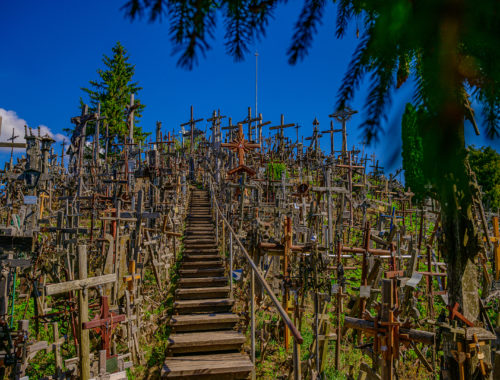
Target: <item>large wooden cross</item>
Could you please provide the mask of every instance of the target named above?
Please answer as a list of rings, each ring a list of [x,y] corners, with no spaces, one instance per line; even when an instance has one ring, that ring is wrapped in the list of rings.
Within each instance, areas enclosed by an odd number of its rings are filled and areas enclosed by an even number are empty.
[[[190,129],[189,133],[190,137],[190,144],[191,142],[190,148],[190,152],[192,152],[194,143],[194,138],[196,133],[195,128],[197,122],[202,122],[203,118],[195,120],[194,117],[193,106],[191,106],[190,111],[191,116],[189,121],[181,124],[181,127],[188,126],[189,124]],[[201,131],[198,132],[201,133]]]
[[[78,259],[79,279],[62,283],[51,284],[45,286],[45,293],[47,296],[65,293],[75,291],[79,291],[78,304],[80,330],[79,328],[80,336],[79,343],[80,347],[79,354],[80,376],[81,380],[86,380],[90,379],[90,344],[89,331],[82,327],[88,320],[88,288],[111,283],[116,282],[116,274],[110,274],[97,277],[87,278],[87,245],[78,245]]]
[[[245,153],[251,152],[249,151],[260,147],[260,144],[251,143],[246,140],[243,133],[242,125],[240,122],[238,125],[238,134],[236,139],[229,143],[224,143],[220,146],[230,149],[238,155],[238,167],[231,169],[227,174],[232,175],[236,173],[245,172],[252,176],[256,174],[254,170],[250,168],[245,165]]]
[[[100,314],[90,321],[82,323],[82,328],[86,330],[93,329],[100,334],[102,339],[101,346],[103,350],[106,350],[106,356],[109,360],[110,356],[111,358],[110,341],[113,331],[121,322],[125,321],[126,317],[124,314],[118,315],[109,311],[108,296],[101,296],[101,301]]]
[[[345,108],[336,112],[335,112],[328,116],[336,119],[336,120],[342,124],[342,154],[344,157],[347,151],[347,141],[346,136],[347,138],[346,127],[346,123],[352,116],[353,115],[357,113],[357,111],[355,111],[348,107]]]
[[[330,137],[331,153],[331,157],[334,157],[334,133],[341,132],[345,131],[343,130],[345,129],[334,129],[333,125],[333,121],[331,121],[329,130],[322,131],[321,133],[330,133]],[[343,141],[344,142],[344,138]],[[344,147],[344,143],[343,144]]]
[[[237,124],[248,124],[248,140],[250,141],[254,141],[253,138],[253,130],[252,123],[255,122],[261,121],[261,117],[258,117],[252,118],[252,114],[251,107],[248,107],[248,116],[242,121]]]

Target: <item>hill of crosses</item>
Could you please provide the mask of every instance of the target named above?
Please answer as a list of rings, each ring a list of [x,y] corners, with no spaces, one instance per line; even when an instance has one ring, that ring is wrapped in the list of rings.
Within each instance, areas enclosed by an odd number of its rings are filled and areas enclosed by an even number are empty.
[[[365,154],[363,146],[347,147],[350,117],[357,111],[346,108],[330,115],[331,123],[323,127],[315,118],[305,138],[296,123],[270,120],[249,110],[232,118],[216,110],[210,115],[195,115],[193,108],[179,135],[165,131],[159,122],[154,134],[144,141],[134,140],[133,96],[128,111],[128,135],[118,144],[104,132],[106,116],[84,110],[71,120],[74,126],[69,144],[60,147],[39,129],[26,127],[24,134],[1,143],[3,148],[23,150],[22,158],[11,157],[0,174],[0,377],[16,379],[356,379],[419,379],[452,378],[447,369],[448,357],[457,365],[459,379],[500,379],[500,352],[497,347],[500,258],[498,216],[483,207],[479,188],[472,175],[470,185],[475,197],[471,211],[481,246],[476,261],[469,260],[461,278],[461,303],[449,300],[446,260],[442,252],[441,204],[430,198],[417,203],[412,192],[393,176],[386,177],[376,157]],[[334,140],[342,142],[340,151],[334,150]]]

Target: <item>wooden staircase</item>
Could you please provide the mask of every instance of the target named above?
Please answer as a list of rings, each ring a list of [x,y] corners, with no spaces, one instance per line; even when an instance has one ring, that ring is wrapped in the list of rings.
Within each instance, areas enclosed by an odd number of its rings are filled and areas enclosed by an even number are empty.
[[[214,223],[211,216],[210,199],[207,191],[195,190],[191,194],[189,216],[187,217],[184,235],[184,247],[179,274],[178,286],[175,292],[174,313],[170,322],[172,330],[167,349],[167,356],[162,369],[162,378],[175,379],[246,379],[254,368],[247,354],[241,353],[246,337],[234,329],[240,318],[231,311],[234,301],[230,297],[230,292],[222,258],[220,257],[216,240]]]

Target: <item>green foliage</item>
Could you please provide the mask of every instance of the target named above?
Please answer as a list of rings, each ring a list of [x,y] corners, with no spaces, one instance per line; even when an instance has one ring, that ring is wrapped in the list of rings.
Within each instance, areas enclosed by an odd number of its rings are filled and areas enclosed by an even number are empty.
[[[279,162],[269,162],[267,167],[268,177],[272,180],[281,180],[284,172],[286,176],[286,164]]]
[[[128,135],[128,125],[127,121],[128,113],[127,108],[130,104],[131,94],[134,94],[135,98],[134,104],[138,105],[134,112],[134,141],[144,141],[148,134],[142,132],[142,128],[138,124],[145,106],[141,103],[137,96],[138,93],[142,88],[138,86],[138,82],[133,82],[132,79],[135,73],[135,66],[129,63],[129,57],[126,50],[119,42],[112,48],[112,57],[104,55],[102,61],[105,68],[96,70],[100,79],[90,81],[90,88],[81,88],[90,98],[89,112],[97,112],[98,103],[101,103],[101,112],[106,118],[105,122],[108,127],[111,142],[116,138],[118,142],[123,143]],[[87,130],[87,134],[94,134],[94,125],[88,125]],[[101,136],[105,137],[105,127],[101,123],[100,132]],[[80,98],[80,107],[83,107],[83,100]]]
[[[425,112],[422,107],[417,108],[408,102],[405,109],[402,120],[402,151],[403,167],[405,174],[405,183],[407,190],[409,187],[415,195],[415,201],[422,201],[425,196],[425,188],[426,180],[423,169],[424,160],[423,153],[423,140],[421,135],[420,124],[422,120],[422,114]]]
[[[473,145],[468,148],[468,158],[470,165],[476,176],[477,181],[483,192],[483,201],[485,206],[494,210],[500,208],[500,154],[490,147],[475,148]]]

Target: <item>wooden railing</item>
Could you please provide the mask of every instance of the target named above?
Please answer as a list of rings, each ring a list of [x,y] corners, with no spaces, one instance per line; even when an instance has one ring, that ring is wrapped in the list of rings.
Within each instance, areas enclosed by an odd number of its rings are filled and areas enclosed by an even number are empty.
[[[239,246],[244,257],[251,268],[250,280],[251,332],[251,359],[255,366],[255,277],[262,287],[267,293],[293,337],[293,353],[294,379],[298,380],[301,378],[300,361],[300,352],[299,345],[303,343],[303,339],[299,331],[292,321],[287,313],[284,309],[255,263],[252,259],[231,225],[220,208],[216,195],[212,179],[208,178],[207,182],[210,191],[212,207],[215,211],[216,225],[216,236],[218,239],[219,221],[219,216],[229,232],[229,250],[230,290],[232,296],[233,246],[233,241]]]

